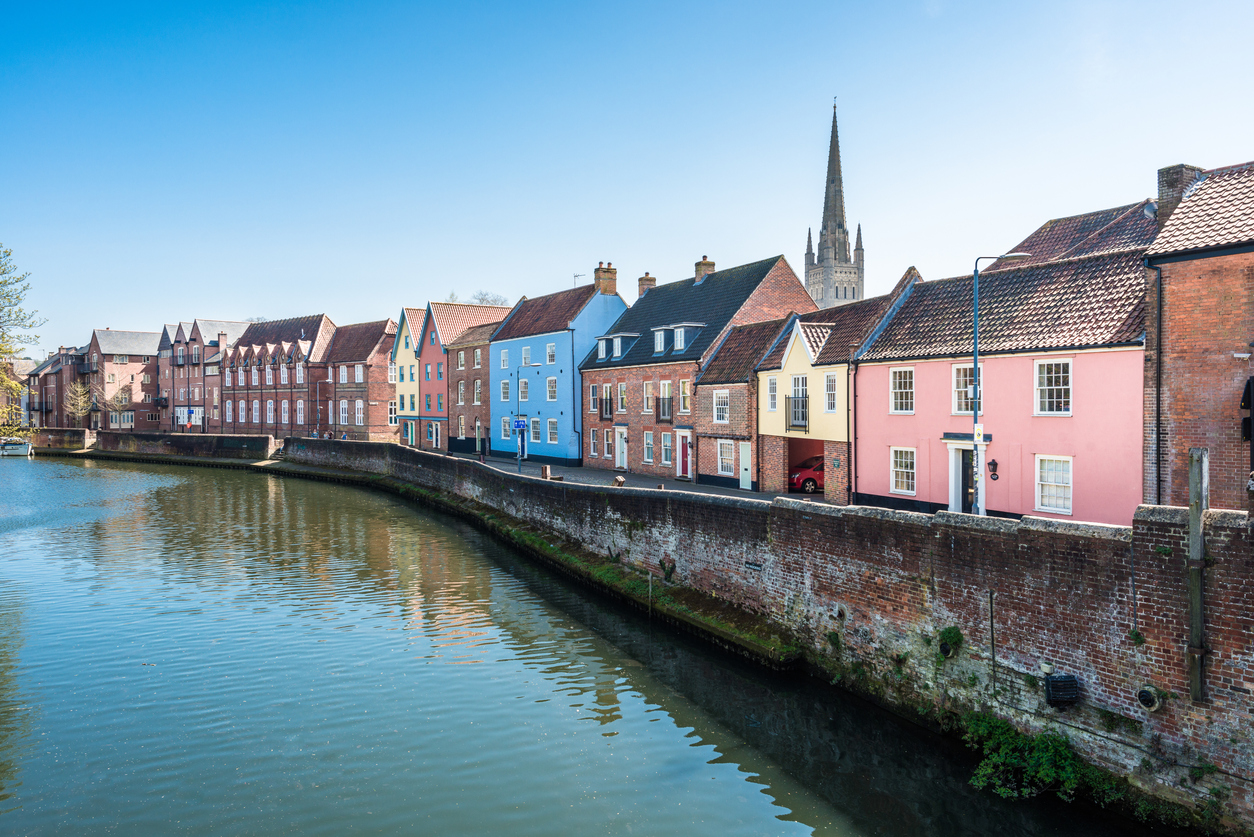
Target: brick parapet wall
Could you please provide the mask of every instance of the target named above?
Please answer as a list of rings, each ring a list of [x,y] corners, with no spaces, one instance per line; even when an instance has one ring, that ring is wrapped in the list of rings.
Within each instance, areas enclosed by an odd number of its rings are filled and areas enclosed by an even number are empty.
[[[1086,757],[1167,798],[1205,800],[1211,787],[1230,787],[1232,810],[1254,823],[1250,773],[1254,758],[1250,690],[1254,688],[1254,655],[1249,638],[1254,568],[1245,513],[1209,512],[1203,515],[1207,548],[1205,702],[1192,704],[1185,679],[1187,513],[1184,509],[1142,506],[1130,528],[1028,518],[1019,521],[940,513],[928,515],[863,507],[839,507],[785,498],[768,501],[645,489],[613,489],[515,476],[460,459],[436,456],[387,444],[291,439],[287,448],[290,461],[379,473],[469,499],[569,537],[595,553],[613,549],[628,564],[657,575],[660,561],[676,562],[675,581],[767,616],[816,651],[836,654],[887,702],[906,708],[980,706],[1028,730],[1060,729]],[[1047,662],[1080,680],[1083,702],[1067,710],[1044,704],[1040,665]],[[959,655],[937,664],[937,632],[952,625],[965,635]],[[1170,694],[1161,710],[1149,714],[1136,703],[1136,691],[1147,684]],[[1219,769],[1197,784],[1186,780],[1188,768],[1206,761]],[[833,652],[829,635],[839,637],[839,651]],[[1134,626],[1145,643],[1134,642]]]
[[[277,448],[274,437],[266,435],[246,436],[230,434],[178,433],[138,433],[101,431],[96,434],[95,448],[101,451],[140,454],[238,459],[254,461],[268,458]]]

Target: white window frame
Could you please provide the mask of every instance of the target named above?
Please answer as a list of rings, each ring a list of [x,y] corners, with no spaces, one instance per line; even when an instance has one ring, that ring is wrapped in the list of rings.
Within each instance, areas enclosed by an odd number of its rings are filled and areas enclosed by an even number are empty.
[[[388,426],[397,426],[399,422],[398,415],[398,404],[397,400],[390,400],[388,403]]]
[[[686,414],[690,413],[691,409],[691,391],[690,380],[684,379],[679,381],[679,413]]]
[[[247,402],[241,399],[238,403],[237,417],[236,421],[240,423],[247,423]]]
[[[397,382],[397,367],[396,362],[390,361],[388,367],[388,383],[393,384]]]
[[[1049,514],[1072,515],[1074,507],[1074,466],[1073,457],[1068,455],[1035,454],[1034,462],[1035,510]],[[1049,483],[1052,485],[1065,486],[1069,505],[1065,508],[1044,506],[1042,500],[1042,488],[1044,484],[1041,479],[1041,466],[1044,461],[1055,462],[1066,462],[1068,483]]]
[[[663,353],[665,346],[665,330],[659,329],[654,332],[654,353]]]
[[[617,404],[617,412],[621,413],[625,413],[627,409],[627,384],[623,382],[618,383]]]
[[[354,411],[355,423],[358,426],[364,426],[365,422],[364,401],[358,398],[355,402],[355,407]]]
[[[347,399],[341,399],[339,403],[339,425],[343,426],[348,424],[348,403]]]
[[[596,413],[597,411],[598,392],[599,388],[596,384],[589,384],[589,391],[590,395],[589,404],[589,413]]]
[[[251,369],[251,386],[259,386],[259,369],[254,365]]]
[[[683,327],[674,329],[674,335],[673,348],[675,353],[683,352],[686,348],[686,339],[685,330]]]
[[[725,424],[729,423],[730,415],[730,390],[715,390],[712,394],[712,422],[718,424]]]
[[[959,371],[972,369],[972,363],[953,363],[951,367],[951,415],[960,416],[972,416],[972,410],[959,410],[959,389],[957,385]],[[983,387],[981,383],[980,404],[972,406],[978,406],[980,415],[984,415],[983,404]],[[979,370],[979,377],[982,383],[984,381],[985,364],[981,362]]]
[[[481,356],[482,348],[475,348],[473,356],[473,365],[475,369],[481,368]]]
[[[668,465],[672,463],[673,450],[671,433],[667,432],[662,432],[662,460],[661,464]]]
[[[304,363],[298,363],[295,368],[295,382],[298,384],[304,383]]]
[[[546,400],[550,402],[557,402],[557,377],[548,377],[546,381]]]
[[[500,381],[500,401],[506,403],[510,401],[510,382],[508,379]]]
[[[889,377],[889,402],[888,409],[890,414],[899,415],[913,415],[915,411],[916,396],[914,366],[890,367],[888,371]],[[909,389],[897,388],[899,377],[909,375]],[[899,405],[898,395],[902,396],[902,401],[908,398],[910,408],[906,409]]]
[[[838,394],[838,375],[834,373],[826,373],[824,380],[824,412],[829,413],[835,413],[837,410]]]
[[[546,365],[554,365],[556,362],[556,343],[548,343],[546,346]]]
[[[305,423],[304,399],[296,401],[296,425],[302,425]]]
[[[510,416],[504,416],[501,420],[501,440],[508,440],[511,438],[512,424],[512,420]]]
[[[458,439],[465,439],[465,415],[458,415]]]
[[[767,410],[773,412],[778,410],[778,383],[776,375],[767,377]]]
[[[505,369],[509,368],[509,364],[508,359],[509,354],[508,349],[502,349],[500,356],[500,368]]]
[[[603,458],[607,458],[612,459],[614,456],[614,441],[612,429],[604,429],[604,437]]]
[[[606,347],[606,340],[598,340],[598,360],[604,360],[607,354]]]
[[[589,454],[592,458],[598,456],[598,434],[595,429],[589,434],[590,443]]]
[[[523,346],[521,349],[521,365],[526,367],[531,365],[531,346]]]
[[[233,401],[226,401],[225,405],[224,422],[233,423]]]
[[[552,444],[559,444],[559,435],[558,420],[555,418],[549,418],[547,421],[547,443]]]
[[[481,405],[481,379],[477,379],[474,381],[473,396],[473,405]]]
[[[718,474],[724,476],[735,476],[736,472],[735,467],[735,444],[733,440],[719,439],[717,442],[717,460]]]
[[[457,355],[457,367],[459,371],[465,369],[465,354],[464,350],[458,350]]]
[[[617,336],[613,338],[613,357],[618,358],[622,356],[622,338]]]
[[[461,406],[464,405],[465,387],[465,381],[458,381],[457,389],[458,397],[457,405]]]
[[[1049,417],[1069,417],[1073,415],[1073,357],[1065,358],[1043,358],[1034,360],[1033,371],[1034,416]],[[1065,387],[1053,387],[1047,388],[1041,386],[1041,367],[1045,365],[1059,365],[1065,363],[1067,383]],[[1066,410],[1042,410],[1042,392],[1048,389],[1066,390],[1066,401],[1068,406]]]
[[[654,412],[653,399],[653,381],[644,381],[642,385],[642,394],[643,400],[642,413],[650,414]]]
[[[654,460],[654,432],[645,430],[643,434],[644,445],[643,456],[643,462],[652,464]]]
[[[917,449],[904,447],[890,447],[890,456],[889,465],[890,469],[889,488],[890,493],[908,496],[916,496],[918,484],[917,465]],[[897,476],[899,471],[903,474],[909,473],[910,483],[914,488],[909,490],[897,488]],[[898,453],[908,453],[910,457],[910,469],[898,468]]]
[[[520,403],[529,401],[529,380],[520,377],[518,384],[518,399]]]
[[[348,383],[348,370],[346,365],[339,365],[339,383]]]
[[[261,415],[260,410],[260,400],[255,398],[252,402],[252,423],[259,424]]]
[[[280,366],[280,384],[285,385],[289,384],[289,377],[288,368],[285,364]]]
[[[286,425],[290,424],[290,401],[284,398],[280,403],[280,423]]]
[[[354,383],[360,383],[364,382],[364,367],[361,363],[354,366]]]
[[[530,441],[534,444],[539,444],[542,442],[541,433],[541,427],[540,420],[537,416],[530,419]]]

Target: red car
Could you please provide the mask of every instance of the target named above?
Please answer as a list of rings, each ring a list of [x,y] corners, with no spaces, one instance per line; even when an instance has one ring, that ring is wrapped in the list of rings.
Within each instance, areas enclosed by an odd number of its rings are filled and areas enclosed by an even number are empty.
[[[824,489],[824,461],[822,456],[813,456],[792,467],[790,473],[789,482],[790,488],[810,494],[820,492]]]

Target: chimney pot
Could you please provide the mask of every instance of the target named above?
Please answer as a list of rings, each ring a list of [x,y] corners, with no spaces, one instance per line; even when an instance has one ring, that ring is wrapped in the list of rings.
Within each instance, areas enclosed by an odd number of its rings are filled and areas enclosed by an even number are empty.
[[[656,286],[657,282],[656,277],[651,277],[647,271],[643,277],[638,278],[638,296],[642,297],[651,289]]]
[[[701,261],[696,263],[694,272],[695,280],[695,284],[701,284],[705,276],[715,271],[715,263],[709,260],[707,256],[703,256]]]
[[[612,267],[612,263],[608,264],[599,261],[598,266],[594,271],[594,285],[600,293],[607,295],[614,295],[617,293],[616,286],[616,269]]]

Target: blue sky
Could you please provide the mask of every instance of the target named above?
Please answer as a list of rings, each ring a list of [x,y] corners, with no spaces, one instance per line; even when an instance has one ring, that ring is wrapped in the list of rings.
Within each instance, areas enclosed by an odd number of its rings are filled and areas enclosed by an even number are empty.
[[[1212,168],[1254,159],[1254,76],[1245,39],[1254,26],[1254,3],[928,3],[682,3],[592,4],[526,3],[58,3],[0,2],[6,35],[0,50],[1,241],[33,276],[29,304],[47,317],[40,349],[86,341],[92,327],[156,331],[166,321],[328,313],[338,324],[395,316],[401,307],[485,288],[514,298],[560,290],[604,260],[614,261],[628,302],[646,269],[664,282],[691,276],[693,262],[706,253],[722,268],[782,253],[800,270],[807,228],[820,222],[832,96],[838,96],[848,219],[864,226],[868,294],[884,293],[913,264],[928,280],[968,272],[975,256],[1008,250],[1045,220],[1154,197],[1157,168],[1184,161]]]

